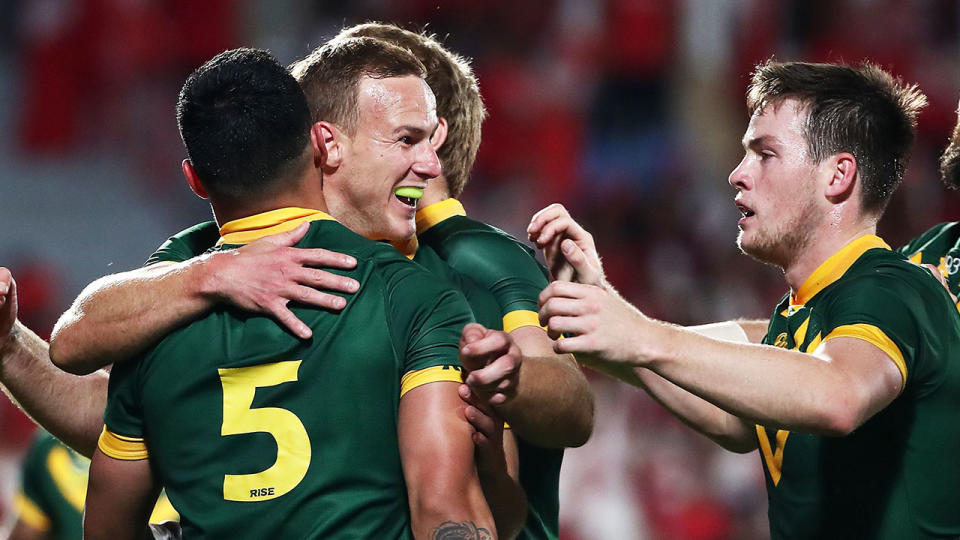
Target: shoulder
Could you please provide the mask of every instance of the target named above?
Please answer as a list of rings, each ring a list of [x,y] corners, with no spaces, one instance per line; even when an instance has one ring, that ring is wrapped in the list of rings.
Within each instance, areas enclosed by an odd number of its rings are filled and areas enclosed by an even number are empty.
[[[909,257],[910,256],[930,249],[945,252],[955,245],[960,237],[960,222],[945,222],[936,225],[910,241],[905,245],[898,249],[897,251]]]
[[[219,238],[219,229],[214,221],[207,221],[185,229],[167,239],[146,261],[145,267],[160,262],[181,262],[204,252],[215,245]]]

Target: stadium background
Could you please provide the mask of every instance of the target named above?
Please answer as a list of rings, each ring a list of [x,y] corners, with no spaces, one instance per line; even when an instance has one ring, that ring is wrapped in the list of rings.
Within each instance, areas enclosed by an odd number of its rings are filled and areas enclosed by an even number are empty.
[[[752,65],[773,55],[779,59],[874,61],[922,87],[932,103],[920,118],[918,143],[904,184],[881,224],[881,234],[895,246],[940,221],[960,219],[959,199],[937,183],[936,159],[953,125],[958,94],[960,6],[953,0],[902,2],[894,0],[558,0],[550,1],[384,0],[340,1],[124,0],[0,0],[0,265],[10,266],[19,283],[22,321],[46,337],[54,321],[85,284],[102,275],[137,267],[169,234],[210,217],[208,206],[191,194],[178,169],[184,155],[172,113],[178,90],[188,72],[221,50],[242,45],[270,48],[283,62],[293,61],[346,25],[373,19],[436,32],[451,49],[472,58],[489,112],[475,173],[463,199],[471,214],[520,236],[534,210],[560,200],[595,234],[611,281],[646,313],[685,325],[741,316],[764,318],[785,290],[779,273],[741,256],[734,247],[737,214],[726,178],[741,156],[739,140],[747,121],[742,98]],[[721,539],[766,537],[765,498],[758,456],[727,454],[672,419],[641,392],[593,376],[598,408],[595,436],[586,446],[566,454],[561,494],[564,539],[617,538]],[[5,510],[16,481],[16,466],[33,426],[0,397],[0,512]]]

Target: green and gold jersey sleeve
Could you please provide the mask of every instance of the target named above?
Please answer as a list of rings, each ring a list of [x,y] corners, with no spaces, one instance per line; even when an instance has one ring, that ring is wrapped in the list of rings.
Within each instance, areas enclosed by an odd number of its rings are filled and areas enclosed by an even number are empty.
[[[917,264],[929,264],[935,266],[946,280],[950,291],[955,296],[960,296],[960,222],[946,222],[935,226],[907,244],[897,250],[911,261]]]
[[[105,454],[115,459],[126,460],[140,460],[148,457],[144,431],[143,413],[139,380],[139,368],[142,360],[119,363],[113,367],[109,379],[107,404],[104,416],[104,428],[98,443],[98,448]]]
[[[871,270],[837,284],[838,290],[824,297],[824,327],[822,331],[824,342],[840,337],[850,337],[867,341],[882,350],[894,361],[901,373],[905,388],[918,361],[925,356],[924,352],[936,351],[939,347],[937,340],[951,331],[952,313],[936,308],[951,305],[946,291],[921,268],[897,261],[873,265]],[[865,254],[864,259],[887,257],[896,257],[888,252],[884,253]],[[850,271],[855,273],[859,269],[856,265]]]
[[[537,315],[539,294],[548,285],[547,270],[535,260],[532,250],[508,234],[494,227],[471,219],[461,214],[462,208],[454,199],[426,207],[418,216],[419,240],[433,247],[442,258],[453,268],[493,294],[499,305],[502,313],[504,330],[508,332],[523,326],[539,326]]]
[[[388,320],[392,322],[391,330],[395,343],[405,344],[406,349],[397,352],[404,360],[402,371],[401,395],[416,387],[430,382],[443,381],[460,382],[459,343],[462,330],[465,324],[473,321],[473,316],[463,295],[437,280],[424,270],[405,261],[398,261],[386,267]]]
[[[191,227],[182,231],[171,237],[160,246],[147,260],[144,266],[149,266],[161,262],[182,262],[202,254],[215,245],[221,235],[215,222],[209,221]]]

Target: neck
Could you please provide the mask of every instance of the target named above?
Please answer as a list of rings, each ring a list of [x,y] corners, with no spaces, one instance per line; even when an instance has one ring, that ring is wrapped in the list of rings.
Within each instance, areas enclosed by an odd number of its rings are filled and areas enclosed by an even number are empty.
[[[277,193],[251,197],[244,201],[226,203],[211,199],[211,203],[216,221],[219,226],[234,220],[281,208],[292,207],[301,207],[313,209],[328,213],[328,208],[322,190],[322,184],[318,170],[311,167],[302,173],[298,179],[286,183],[290,187]]]
[[[449,191],[447,180],[443,174],[439,176],[429,180],[428,185],[424,192],[422,199],[418,202],[418,207],[422,208],[445,200],[451,198]]]
[[[820,265],[852,241],[864,235],[876,234],[876,219],[868,218],[846,227],[841,225],[833,226],[827,226],[819,228],[820,234],[810,237],[808,244],[796,258],[783,268],[786,281],[793,291],[797,291],[800,287]]]

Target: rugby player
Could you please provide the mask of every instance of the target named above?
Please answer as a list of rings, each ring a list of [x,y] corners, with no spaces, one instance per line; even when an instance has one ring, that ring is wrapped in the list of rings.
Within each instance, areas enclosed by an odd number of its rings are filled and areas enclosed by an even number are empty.
[[[428,241],[418,248],[412,231],[369,228],[379,210],[380,200],[359,192],[350,200],[363,211],[342,206],[331,211],[348,226],[370,238],[388,240],[436,274],[449,280],[465,293],[477,320],[490,327],[507,329],[525,354],[520,366],[501,363],[469,365],[464,395],[475,407],[466,412],[482,434],[478,441],[495,436],[491,409],[508,421],[520,437],[521,477],[531,503],[526,534],[538,539],[558,537],[558,482],[563,447],[584,444],[592,428],[593,403],[586,380],[568,355],[558,356],[552,350],[552,342],[536,322],[536,297],[546,284],[545,273],[537,264],[528,248],[498,230],[463,217],[460,203],[449,197],[462,191],[475,156],[484,112],[475,80],[466,62],[441,47],[432,37],[411,33],[389,25],[367,24],[345,30],[330,43],[356,36],[375,36],[409,48],[428,65],[428,83],[440,93],[440,128],[432,140],[444,156],[444,175],[429,184],[423,199],[440,203],[422,209],[417,221],[422,228],[429,224]],[[92,284],[58,323],[53,342],[53,359],[70,370],[84,372],[108,359],[119,360],[117,350],[125,355],[197,314],[197,282],[186,274],[199,267],[193,259],[180,274],[160,269],[158,275],[146,270],[109,277]],[[182,262],[206,250],[217,238],[215,223],[204,223],[170,238],[147,262]],[[309,57],[293,67],[306,90],[321,130],[320,139],[332,140],[341,132],[336,125],[322,122],[336,107],[323,103],[331,87],[303,80],[314,61]],[[301,336],[310,335],[277,299],[261,305],[278,307],[270,311]],[[171,289],[189,297],[171,302],[159,313],[146,313],[141,298],[167,298]],[[327,182],[345,177],[364,178],[371,176],[355,168],[329,170]],[[103,325],[127,328],[120,337],[98,329]],[[392,192],[386,192],[391,206],[397,201]],[[343,183],[361,185],[370,180]],[[353,283],[340,282],[344,290]]]
[[[745,157],[730,176],[742,214],[738,244],[747,255],[782,268],[791,291],[776,307],[761,346],[718,340],[651,319],[619,297],[603,278],[602,266],[588,234],[569,223],[556,206],[536,215],[529,232],[540,244],[558,246],[581,283],[555,282],[541,295],[541,318],[552,330],[575,336],[557,343],[557,349],[644,389],[686,423],[730,450],[744,452],[759,448],[767,485],[771,533],[774,538],[855,537],[859,538],[956,537],[960,532],[960,497],[953,488],[960,483],[960,434],[949,427],[960,403],[960,367],[949,359],[960,344],[960,320],[948,294],[925,270],[907,262],[875,235],[876,223],[902,176],[912,139],[916,113],[925,103],[924,95],[875,67],[769,62],[756,70],[747,99],[751,120],[743,141]],[[551,236],[573,232],[558,243]],[[551,267],[559,260],[554,249]]]
[[[183,169],[192,190],[209,201],[221,228],[220,250],[243,244],[262,236],[309,222],[303,244],[333,246],[360,261],[351,273],[365,284],[339,313],[294,307],[314,332],[310,341],[286,333],[270,319],[235,308],[215,310],[170,334],[136,360],[113,367],[103,435],[92,461],[84,521],[85,538],[142,538],[148,505],[162,484],[181,513],[184,537],[442,538],[453,529],[470,538],[493,538],[494,524],[474,467],[472,433],[457,392],[460,381],[457,359],[461,332],[470,344],[485,332],[478,326],[462,328],[472,317],[464,299],[389,247],[363,239],[325,213],[341,195],[322,171],[333,159],[311,129],[309,106],[296,80],[265,51],[239,49],[222,53],[190,75],[178,100],[177,119],[189,158]],[[407,51],[372,40],[353,40],[330,55],[336,58],[350,57],[362,73],[358,104],[362,111],[374,97],[397,125],[426,135],[404,147],[414,163],[400,183],[421,184],[438,163],[427,137],[437,122],[431,94],[422,77],[422,66]],[[404,227],[402,213],[385,214],[377,225]]]
[[[80,455],[41,429],[37,431],[22,463],[20,488],[13,500],[17,518],[8,540],[74,540],[82,538],[82,515],[85,498],[90,460]],[[178,520],[178,515],[162,492],[150,517],[150,522],[158,524]]]

